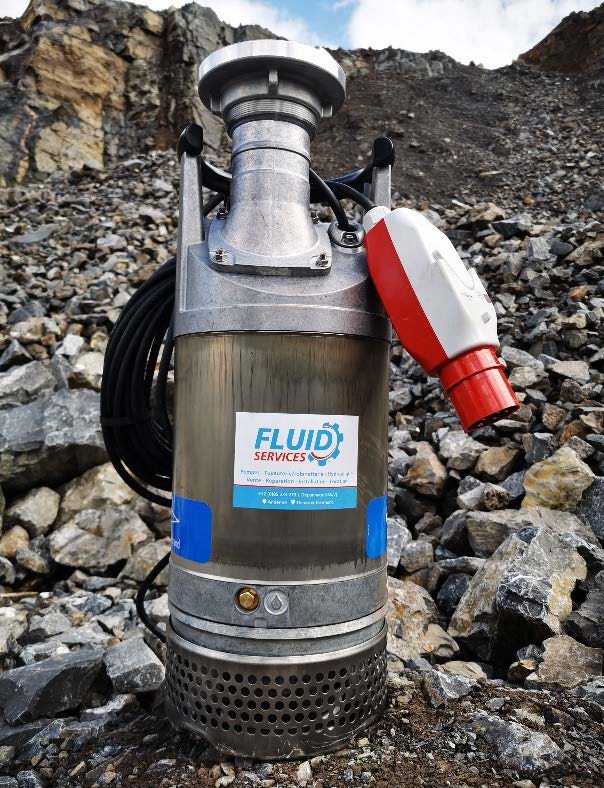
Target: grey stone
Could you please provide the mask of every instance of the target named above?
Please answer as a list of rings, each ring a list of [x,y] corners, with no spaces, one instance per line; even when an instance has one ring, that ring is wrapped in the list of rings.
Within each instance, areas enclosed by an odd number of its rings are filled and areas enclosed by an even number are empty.
[[[470,724],[470,729],[477,734],[493,749],[498,760],[503,767],[514,769],[522,775],[540,775],[554,767],[559,763],[562,757],[562,752],[556,743],[546,734],[532,730],[522,724],[505,720],[498,716],[481,712],[475,716]]]
[[[5,718],[9,724],[23,723],[63,711],[77,708],[83,701],[100,671],[103,655],[101,650],[90,649],[53,658],[32,665],[8,670],[0,676],[0,700],[3,704]]]
[[[394,570],[398,567],[402,548],[412,540],[412,536],[406,527],[405,521],[397,516],[387,518],[387,561],[388,567]]]
[[[443,528],[441,538],[441,546],[446,548],[458,554],[463,554],[469,552],[470,548],[466,526],[466,518],[467,512],[464,510],[459,510],[450,515],[443,524]]]
[[[587,597],[581,606],[570,614],[565,624],[565,630],[573,637],[591,647],[604,648],[604,570],[595,577],[593,585],[588,592]]]
[[[544,527],[553,532],[559,534],[572,533],[597,546],[597,542],[591,530],[572,513],[554,511],[541,507],[516,510],[503,510],[492,512],[468,512],[465,519],[466,528],[471,549],[480,557],[489,557],[509,535],[525,528],[539,528]]]
[[[551,240],[545,237],[533,237],[528,241],[527,248],[527,256],[529,260],[536,261],[547,261],[551,256],[550,248]]]
[[[421,684],[423,694],[430,707],[437,708],[441,708],[447,705],[449,701],[458,699],[467,695],[478,686],[478,680],[451,673],[432,670],[423,674]]]
[[[580,360],[572,361],[558,361],[551,366],[551,372],[557,376],[575,381],[581,384],[587,383],[590,379],[590,371],[587,363]]]
[[[21,547],[15,552],[15,561],[20,567],[38,575],[46,575],[50,573],[51,567],[48,555],[45,551],[38,551],[33,549]],[[30,541],[30,548],[32,544]]]
[[[12,367],[32,361],[32,357],[28,351],[16,340],[12,340],[0,356],[0,370],[5,370]]]
[[[603,707],[604,707],[604,677],[598,677],[589,682],[575,688],[572,693],[580,698],[596,703]]]
[[[30,491],[24,496],[15,501],[6,511],[5,516],[7,526],[20,526],[26,529],[32,538],[48,532],[56,519],[61,498],[59,494],[47,487],[41,487]]]
[[[17,773],[17,781],[19,788],[46,788],[46,781],[38,774],[33,770],[24,770]]]
[[[587,524],[602,543],[604,543],[604,477],[596,477],[594,482],[583,495],[580,503],[575,513]]]
[[[439,446],[439,453],[441,457],[447,461],[447,467],[458,470],[467,470],[473,467],[479,457],[487,447],[475,440],[464,432],[460,430],[458,431],[449,431],[441,440]]]
[[[560,536],[545,528],[525,528],[507,538],[471,580],[452,617],[448,632],[481,660],[493,660],[507,664],[513,661],[518,648],[562,632],[562,625],[572,610],[571,594],[577,580],[585,579],[587,568],[585,562],[571,545],[566,544]]]
[[[104,661],[107,672],[115,691],[119,693],[143,693],[157,690],[162,684],[165,671],[161,662],[141,637],[133,637],[110,649],[105,654]]]
[[[13,565],[9,559],[3,556],[0,556],[0,582],[6,583],[8,585],[13,585],[16,579],[16,571]],[[0,634],[0,642],[2,638]],[[0,632],[1,630],[1,623],[0,625]]]
[[[439,608],[444,615],[448,617],[452,616],[461,598],[466,591],[470,583],[469,577],[465,574],[449,574],[446,578],[437,595],[436,601]]]
[[[99,420],[99,395],[95,392],[83,390],[75,391],[59,390],[48,398],[0,412],[0,484],[6,492],[14,493],[26,490],[40,484],[55,485],[66,481],[90,467],[105,461],[106,457]]]
[[[442,559],[438,561],[438,565],[443,572],[447,574],[460,573],[472,576],[476,574],[484,565],[486,559],[475,556],[458,556],[460,557]]]
[[[30,622],[27,637],[28,642],[33,644],[60,633],[64,632],[71,627],[71,623],[69,619],[59,611],[52,611],[42,615],[33,616]]]
[[[21,366],[16,366],[0,375],[0,409],[5,409],[30,402],[42,394],[52,392],[55,387],[55,379],[46,366],[39,361],[32,361]]]
[[[137,548],[153,541],[153,535],[137,514],[127,509],[120,511],[107,509],[103,511],[88,509],[76,515],[72,520],[61,526],[51,534],[48,541],[52,558],[58,563],[66,566],[83,568],[94,572],[103,571],[121,561],[129,559]]]
[[[421,541],[414,541],[409,543],[403,547],[400,557],[400,564],[406,572],[411,573],[415,572],[428,566],[434,561],[434,553],[432,544],[423,540]]]
[[[529,353],[511,346],[506,346],[501,349],[500,355],[507,363],[511,368],[520,367],[529,368],[540,371],[544,369],[544,363]]]

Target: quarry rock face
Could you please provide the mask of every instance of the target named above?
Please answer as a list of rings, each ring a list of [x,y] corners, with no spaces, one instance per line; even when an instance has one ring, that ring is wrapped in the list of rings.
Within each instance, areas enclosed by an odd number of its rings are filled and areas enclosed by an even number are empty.
[[[197,97],[197,67],[206,55],[223,45],[246,39],[272,37],[272,33],[256,26],[232,27],[221,22],[213,11],[195,4],[158,13],[133,5],[110,3],[110,10],[99,0],[57,1],[33,0],[20,21],[4,22],[0,42],[2,78],[17,87],[7,94],[9,105],[0,122],[0,183],[19,182],[31,171],[39,173],[103,168],[107,160],[127,152],[133,153],[173,144],[185,124],[196,121],[204,126],[206,145],[216,150],[222,139],[222,123],[208,112]]]

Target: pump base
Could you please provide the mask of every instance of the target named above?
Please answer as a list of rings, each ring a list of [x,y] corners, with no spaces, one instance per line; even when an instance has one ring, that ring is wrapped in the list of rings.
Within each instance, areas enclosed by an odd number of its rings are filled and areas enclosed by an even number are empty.
[[[169,719],[176,725],[201,736],[222,753],[263,760],[278,760],[316,755],[336,750],[379,717],[387,706],[386,685],[387,668],[386,653],[386,627],[370,641],[344,650],[298,657],[261,659],[205,649],[185,641],[169,627],[166,678],[166,700]]]

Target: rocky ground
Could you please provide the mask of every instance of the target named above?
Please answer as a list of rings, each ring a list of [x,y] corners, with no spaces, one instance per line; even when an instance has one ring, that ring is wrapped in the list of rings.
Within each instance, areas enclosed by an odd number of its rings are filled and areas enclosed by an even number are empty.
[[[135,496],[107,463],[98,421],[100,380],[107,337],[129,295],[175,250],[178,169],[173,153],[151,151],[120,159],[104,170],[93,162],[73,174],[55,172],[44,180],[0,189],[0,487],[3,493],[0,562],[0,788],[50,788],[54,786],[314,786],[418,784],[428,786],[598,786],[604,770],[604,124],[593,78],[545,75],[523,64],[488,75],[459,67],[442,56],[417,56],[392,50],[369,57],[366,53],[342,53],[356,115],[344,115],[319,133],[315,148],[319,169],[329,175],[354,166],[342,129],[358,138],[353,152],[363,154],[388,120],[398,151],[395,203],[421,209],[453,242],[486,282],[498,314],[502,356],[522,406],[515,415],[467,437],[434,379],[427,379],[395,339],[392,348],[390,407],[388,559],[390,572],[389,707],[385,717],[343,751],[307,762],[272,765],[226,760],[168,725],[162,708],[163,649],[137,620],[133,601],[139,582],[169,549],[169,512]],[[150,616],[161,626],[168,617],[165,572],[148,602]]]

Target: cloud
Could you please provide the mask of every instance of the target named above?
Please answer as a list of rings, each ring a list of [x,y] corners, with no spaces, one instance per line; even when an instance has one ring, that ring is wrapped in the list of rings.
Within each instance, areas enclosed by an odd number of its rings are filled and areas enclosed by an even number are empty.
[[[199,5],[210,7],[215,11],[221,20],[233,25],[246,24],[257,24],[269,29],[274,33],[289,39],[311,44],[321,43],[319,35],[311,29],[303,18],[290,13],[279,4],[257,0],[203,0]],[[0,0],[0,16],[5,15],[15,17],[21,16],[28,4],[28,0]],[[154,10],[162,10],[170,6],[179,7],[185,4],[191,0],[132,0],[137,4],[146,6]]]
[[[598,5],[599,0],[356,0],[348,25],[349,45],[353,47],[372,47],[377,49],[391,46],[419,52],[439,49],[463,63],[474,61],[492,69],[507,64],[537,43],[571,11],[590,10]]]

